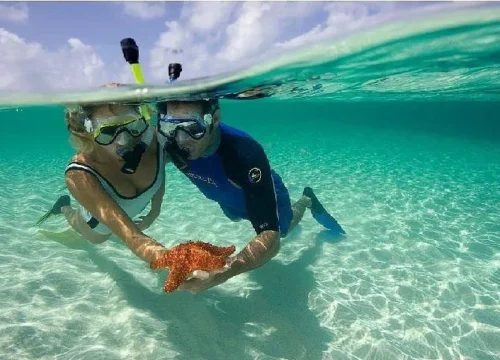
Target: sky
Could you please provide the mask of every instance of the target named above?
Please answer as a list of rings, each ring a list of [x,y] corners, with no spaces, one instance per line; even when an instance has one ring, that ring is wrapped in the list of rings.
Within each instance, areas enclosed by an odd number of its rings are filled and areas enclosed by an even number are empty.
[[[120,47],[120,40],[126,37],[135,38],[140,50],[140,60],[147,83],[164,84],[168,77],[168,63],[179,62],[183,65],[182,79],[210,76],[237,69],[273,51],[301,47],[358,27],[375,19],[435,4],[430,2],[274,2],[188,1],[180,2],[0,2],[0,91],[27,92],[48,90],[85,89],[97,87],[109,82],[134,82],[129,68],[123,57]]]

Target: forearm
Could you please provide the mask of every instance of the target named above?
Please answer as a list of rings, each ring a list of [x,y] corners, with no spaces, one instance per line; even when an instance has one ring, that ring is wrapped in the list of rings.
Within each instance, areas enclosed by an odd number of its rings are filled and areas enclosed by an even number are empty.
[[[166,249],[165,247],[151,238],[144,235],[127,238],[124,241],[131,250],[136,255],[149,264],[157,258],[158,252]]]
[[[94,176],[90,174],[77,171],[71,171],[66,173],[66,180],[69,190],[78,202],[84,207],[101,223],[105,225],[130,248],[133,253],[147,263],[151,263],[156,257],[159,250],[165,249],[162,245],[152,239],[144,234],[122,208],[107,194]]]
[[[261,233],[251,240],[248,244],[236,257],[238,264],[234,270],[238,273],[245,272],[262,266],[278,254],[280,247],[280,237],[278,232],[269,230]]]
[[[122,239],[135,255],[139,257],[146,262],[151,263],[155,256],[158,250],[162,250],[165,248],[160,244],[159,244],[139,231],[135,231],[134,226],[130,226],[125,225],[116,229],[115,230],[116,235]],[[106,241],[109,236],[99,234],[93,231],[85,221],[79,214],[69,207],[62,210],[68,220],[69,224],[78,232],[92,243],[97,244]]]
[[[130,219],[124,218],[122,224],[117,226],[113,226],[113,231],[130,249],[133,253],[147,263],[151,263],[156,257],[158,251],[166,249],[165,247],[153,239],[142,233]]]
[[[119,206],[107,207],[104,206],[96,211],[96,218],[105,225],[119,238],[126,244],[133,253],[144,261],[150,263],[155,259],[156,255],[159,250],[165,249],[162,245],[146,235],[142,232],[128,215]]]

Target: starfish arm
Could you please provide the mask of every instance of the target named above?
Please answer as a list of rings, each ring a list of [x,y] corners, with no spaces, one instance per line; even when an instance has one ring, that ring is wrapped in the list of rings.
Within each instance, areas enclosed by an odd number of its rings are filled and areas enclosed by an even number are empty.
[[[189,273],[191,272],[188,266],[177,265],[171,270],[167,279],[165,283],[164,290],[167,292],[172,292],[176,290],[186,279]],[[186,265],[188,264],[183,264]]]
[[[212,256],[205,258],[202,263],[202,266],[198,269],[194,269],[197,270],[210,271],[222,269],[226,264],[226,261],[224,257],[218,256]]]
[[[212,255],[219,256],[228,256],[235,252],[236,249],[234,245],[233,245],[226,247],[221,247],[213,245],[208,243],[202,242],[201,241],[196,243],[196,245],[206,250],[212,254]]]

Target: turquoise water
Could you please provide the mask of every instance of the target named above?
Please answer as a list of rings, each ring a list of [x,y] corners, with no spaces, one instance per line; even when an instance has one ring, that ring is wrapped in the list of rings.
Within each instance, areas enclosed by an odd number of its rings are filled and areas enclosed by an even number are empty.
[[[116,238],[97,246],[80,242],[62,218],[54,218],[37,228],[34,223],[64,191],[64,168],[73,152],[67,141],[61,106],[28,106],[0,112],[4,129],[0,146],[0,242],[0,359],[355,359],[499,359],[500,347],[500,134],[498,88],[498,42],[489,41],[498,25],[475,26],[474,36],[464,28],[454,50],[462,55],[436,71],[439,55],[417,63],[408,58],[392,87],[370,87],[367,79],[389,77],[392,67],[354,67],[348,71],[354,76],[328,80],[327,76],[299,78],[312,69],[306,65],[294,72],[284,67],[268,70],[272,80],[283,79],[280,96],[254,101],[221,100],[223,121],[247,131],[263,144],[274,169],[280,173],[294,201],[300,197],[303,187],[309,185],[347,231],[346,239],[334,239],[307,212],[298,228],[284,241],[279,255],[263,267],[234,278],[216,288],[197,295],[180,292],[167,295],[161,291],[166,272],[153,272]],[[216,205],[207,200],[169,164],[165,197],[160,217],[146,233],[169,247],[189,239],[201,239],[217,244],[234,243],[239,251],[254,235],[249,222],[230,223]],[[265,84],[263,72],[236,82],[229,81],[215,90],[222,93]],[[351,53],[352,62],[327,62],[312,70],[323,74],[339,71],[363,57]],[[432,54],[430,45],[442,37],[426,37],[413,55]],[[296,100],[282,100],[293,95],[292,74],[305,89]],[[349,91],[331,91],[350,79],[357,85]],[[394,54],[392,45],[378,48],[379,53]]]
[[[349,234],[340,243],[328,235],[307,212],[299,228],[287,238],[278,257],[264,267],[230,280],[216,289],[195,296],[184,293],[165,294],[161,291],[164,274],[152,272],[116,238],[99,246],[73,246],[69,235],[44,234],[32,225],[62,192],[64,167],[71,153],[62,127],[54,121],[61,112],[57,109],[32,109],[6,114],[11,136],[2,143],[0,206],[2,223],[0,265],[1,358],[116,359],[233,359],[237,357],[248,359],[494,359],[499,352],[500,214],[500,161],[499,124],[494,114],[500,110],[500,104],[458,103],[431,104],[393,103],[343,104],[259,101],[221,104],[227,122],[250,132],[264,145],[273,166],[283,177],[293,199],[297,199],[305,185],[311,185]],[[169,246],[187,239],[201,239],[221,244],[234,243],[240,250],[252,236],[250,223],[230,223],[215,205],[205,200],[171,165],[167,169],[167,189],[161,216],[147,233]],[[44,136],[26,136],[13,125],[42,115],[54,124],[43,129]],[[61,218],[46,223],[43,228],[59,232],[69,228]],[[290,121],[300,124],[295,131],[288,131]]]

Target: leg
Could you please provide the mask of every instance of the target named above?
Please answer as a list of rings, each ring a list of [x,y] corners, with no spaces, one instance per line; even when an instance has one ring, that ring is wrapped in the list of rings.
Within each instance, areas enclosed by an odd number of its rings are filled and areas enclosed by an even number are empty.
[[[303,195],[295,204],[291,205],[288,191],[278,174],[273,174],[273,178],[278,202],[278,209],[280,220],[280,237],[286,237],[290,232],[301,220],[307,207],[310,209],[314,219],[326,228],[340,234],[346,234],[342,228],[337,222],[324,208],[319,201],[310,187],[304,188]]]
[[[110,235],[102,235],[92,230],[87,223],[78,209],[73,209],[70,204],[70,197],[67,195],[62,195],[56,202],[49,211],[38,220],[37,225],[41,224],[50,217],[63,214],[71,227],[78,233],[91,242],[97,244],[106,241]]]
[[[95,244],[99,244],[105,241],[109,238],[109,235],[104,235],[97,233],[91,229],[84,219],[79,211],[74,209],[70,206],[63,206],[61,210],[69,224],[74,230],[91,242]]]
[[[301,220],[306,209],[311,207],[311,199],[306,196],[303,196],[296,202],[292,206],[288,190],[277,173],[273,175],[274,184],[275,188],[278,210],[280,226],[280,237],[283,238],[287,236]]]
[[[42,216],[37,222],[36,225],[39,225],[45,221],[52,216],[55,216],[61,214],[62,208],[70,205],[70,198],[68,195],[64,195],[60,197],[59,198],[49,211]]]
[[[306,209],[311,207],[311,199],[305,196],[304,196],[296,202],[292,206],[293,217],[288,230],[288,233],[301,221]]]
[[[76,231],[80,234],[81,234],[81,232],[76,224],[77,224],[77,216],[80,216],[79,212],[71,207],[72,206],[65,206],[61,208],[62,215],[63,214],[64,215],[69,225]]]
[[[311,203],[310,207],[313,218],[326,228],[330,230],[339,234],[345,234],[345,232],[333,216],[331,216],[328,212],[322,205],[315,195],[313,190],[309,187],[305,187],[303,193],[303,197],[306,197],[310,199]]]

